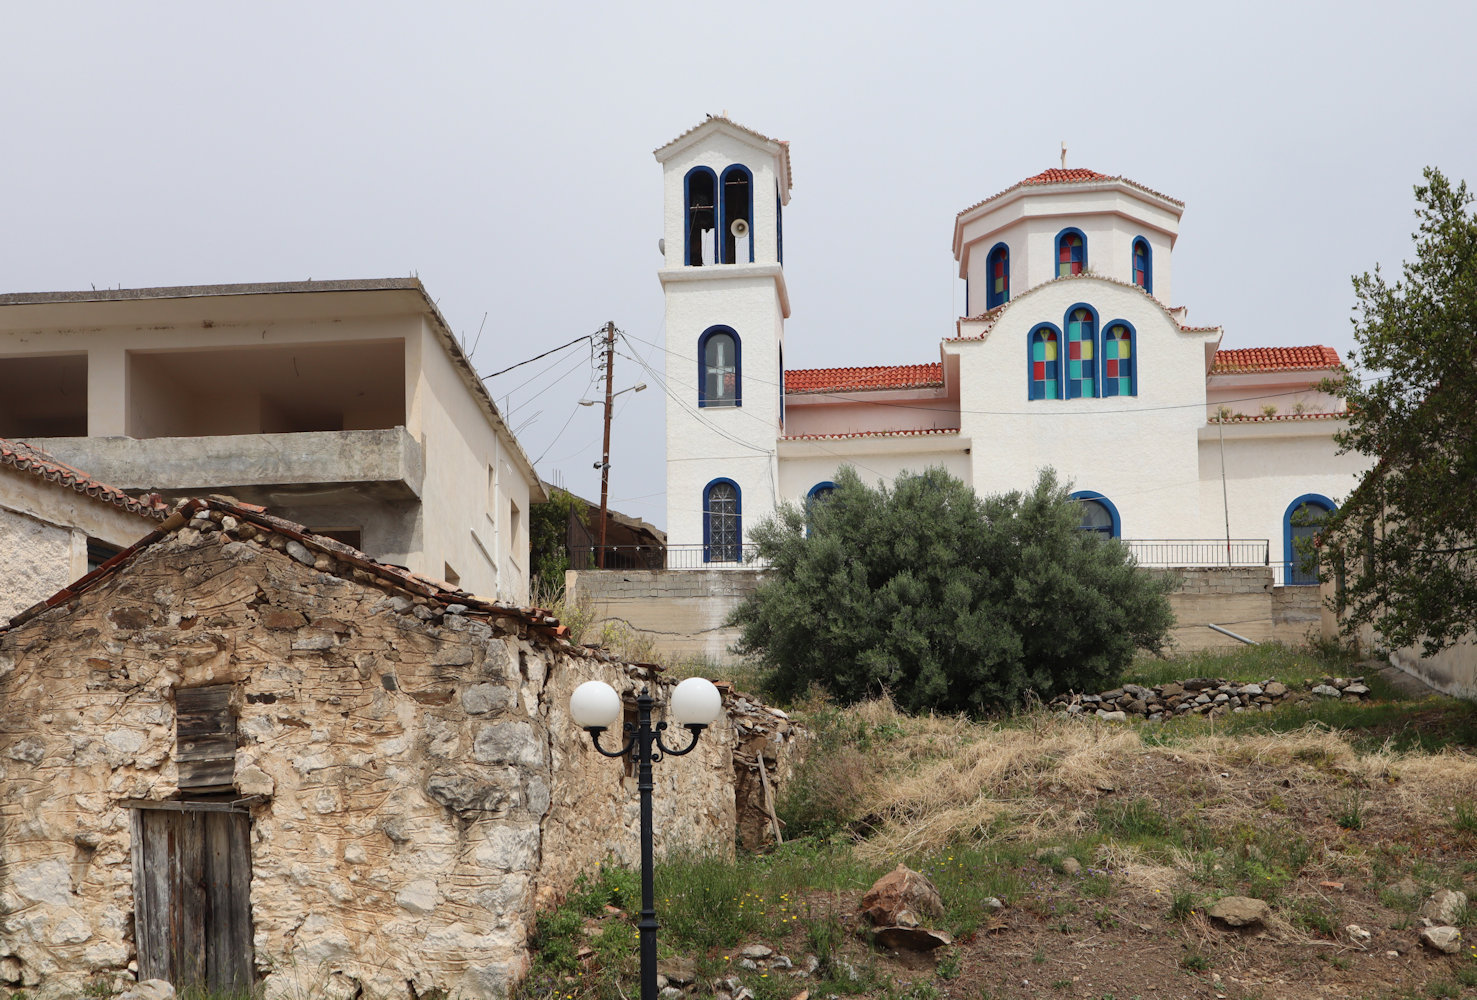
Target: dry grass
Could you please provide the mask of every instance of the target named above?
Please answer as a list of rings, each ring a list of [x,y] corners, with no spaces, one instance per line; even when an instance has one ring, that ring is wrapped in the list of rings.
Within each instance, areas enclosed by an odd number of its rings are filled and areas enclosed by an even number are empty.
[[[908,717],[881,699],[842,711],[857,731],[886,733],[863,753],[848,747],[845,769],[861,783],[849,798],[865,803],[868,837],[857,844],[858,855],[869,861],[936,853],[953,844],[1001,840],[1033,841],[1080,831],[1086,814],[1081,806],[1109,789],[1125,792],[1171,781],[1199,805],[1204,822],[1215,825],[1257,821],[1260,807],[1253,788],[1285,781],[1329,791],[1380,787],[1380,808],[1440,821],[1451,801],[1477,797],[1477,758],[1464,752],[1400,753],[1387,748],[1362,754],[1343,735],[1315,725],[1291,732],[1189,735],[1166,747],[1142,740],[1145,729],[1037,713],[1008,723],[975,723],[956,717]],[[1133,856],[1131,847],[1117,846],[1116,862],[1145,886],[1161,887],[1170,879],[1164,866]]]

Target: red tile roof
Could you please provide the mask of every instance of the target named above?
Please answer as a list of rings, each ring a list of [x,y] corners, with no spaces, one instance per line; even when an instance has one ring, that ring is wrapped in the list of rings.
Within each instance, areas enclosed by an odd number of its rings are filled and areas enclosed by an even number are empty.
[[[1321,345],[1292,347],[1251,348],[1222,350],[1216,351],[1211,374],[1227,374],[1231,373],[1337,369],[1342,366],[1341,358],[1333,348]]]
[[[1266,414],[1235,414],[1224,418],[1225,423],[1271,422],[1331,419],[1347,419],[1350,414],[1346,411],[1334,411],[1332,412],[1313,412],[1264,415]],[[1211,417],[1209,422],[1214,423],[1220,422],[1219,418]]]
[[[784,388],[787,393],[814,393],[864,390],[868,391],[936,387],[944,385],[942,363],[914,365],[855,367],[824,369],[788,370],[784,374]]]
[[[1019,182],[1026,185],[1037,184],[1075,182],[1112,179],[1108,175],[1084,168],[1051,168]]]
[[[9,466],[140,516],[161,520],[168,514],[167,505],[154,493],[142,499],[131,497],[118,487],[99,482],[86,473],[69,466],[43,451],[25,444],[0,438],[0,465]]]
[[[1084,168],[1051,168],[1025,179],[958,212],[960,217],[1022,187],[1051,184],[1094,183],[1109,181],[1119,181],[1145,193],[1183,207],[1183,202],[1123,176],[1112,176]]]
[[[961,428],[930,428],[860,431],[824,434],[786,435],[781,439],[787,441],[810,441],[850,439],[872,437],[904,437],[949,434],[958,434]]]

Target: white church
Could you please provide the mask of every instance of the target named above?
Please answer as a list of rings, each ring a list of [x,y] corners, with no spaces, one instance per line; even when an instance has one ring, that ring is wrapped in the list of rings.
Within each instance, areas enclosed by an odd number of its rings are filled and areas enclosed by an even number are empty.
[[[1173,298],[1173,255],[1183,203],[1134,181],[1079,168],[1045,170],[966,208],[954,220],[953,252],[967,289],[965,314],[941,337],[937,355],[912,365],[790,370],[784,364],[785,324],[791,310],[784,268],[783,213],[791,195],[790,147],[722,117],[711,117],[655,151],[664,173],[664,286],[668,398],[666,423],[669,566],[742,566],[746,533],[782,500],[803,500],[828,490],[840,465],[852,465],[868,483],[940,465],[982,494],[1030,488],[1042,466],[1053,466],[1081,501],[1084,527],[1126,540],[1143,563],[1161,565],[1271,565],[1279,585],[1317,582],[1293,556],[1293,540],[1320,511],[1333,510],[1368,463],[1362,455],[1337,455],[1331,435],[1344,424],[1339,401],[1317,389],[1342,363],[1329,346],[1222,349],[1221,327],[1188,325]]]

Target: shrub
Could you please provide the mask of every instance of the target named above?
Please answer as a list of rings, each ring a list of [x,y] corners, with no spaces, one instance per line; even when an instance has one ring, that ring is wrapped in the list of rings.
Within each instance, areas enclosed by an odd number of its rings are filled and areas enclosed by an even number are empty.
[[[1032,692],[1045,699],[1070,688],[1092,691],[1127,668],[1137,648],[1159,649],[1173,620],[1165,595],[1170,580],[1138,569],[1122,543],[1080,530],[1081,510],[1049,469],[1043,472],[1032,490],[982,498],[942,469],[900,475],[891,487],[867,488],[850,467],[838,471],[836,490],[805,508],[783,503],[751,536],[772,572],[730,620],[742,630],[738,650],[771,664],[770,688],[777,696],[794,698],[818,683],[843,703],[851,703],[886,692],[907,712],[935,709],[976,715],[1022,704]]]

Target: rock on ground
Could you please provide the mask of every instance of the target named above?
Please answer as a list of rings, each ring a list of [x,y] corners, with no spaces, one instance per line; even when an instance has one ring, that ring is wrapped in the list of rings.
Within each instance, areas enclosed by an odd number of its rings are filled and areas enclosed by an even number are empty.
[[[938,890],[926,876],[899,863],[897,868],[880,879],[868,890],[861,900],[861,911],[874,925],[883,926],[907,923],[906,915],[913,915],[912,923],[917,923],[920,916],[939,917],[943,915],[944,909]]]
[[[1261,924],[1270,913],[1269,905],[1264,900],[1239,896],[1229,896],[1217,901],[1206,910],[1208,915],[1230,927],[1240,927]]]

